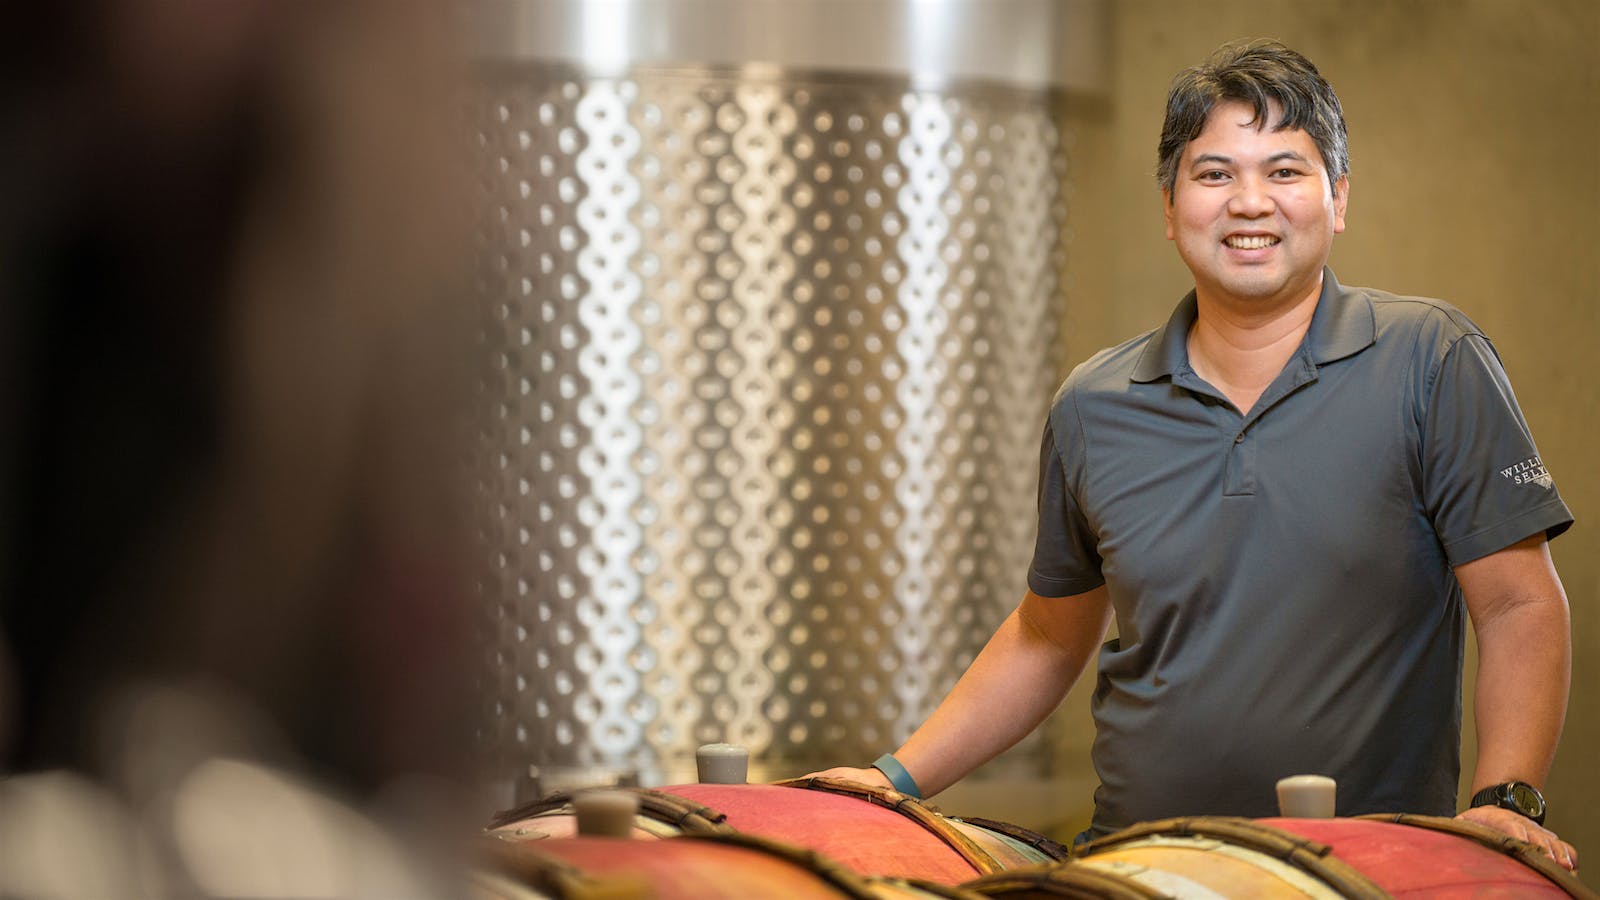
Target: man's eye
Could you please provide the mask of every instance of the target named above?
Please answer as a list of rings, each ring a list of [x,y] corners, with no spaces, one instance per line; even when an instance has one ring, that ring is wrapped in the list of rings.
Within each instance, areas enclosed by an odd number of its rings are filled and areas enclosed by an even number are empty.
[[[1289,168],[1282,168],[1273,172],[1273,177],[1282,179],[1298,177],[1301,174],[1296,170]]]
[[[1227,174],[1219,170],[1211,170],[1201,173],[1198,179],[1202,181],[1220,181],[1226,179]]]

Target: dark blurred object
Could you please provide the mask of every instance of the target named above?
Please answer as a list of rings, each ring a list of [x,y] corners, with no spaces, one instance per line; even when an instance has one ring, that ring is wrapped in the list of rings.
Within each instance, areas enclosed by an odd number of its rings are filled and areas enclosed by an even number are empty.
[[[465,247],[455,207],[455,79],[444,4],[364,1],[313,3],[132,1],[36,6],[10,17],[0,100],[0,506],[0,772],[66,767],[106,777],[123,765],[114,736],[130,714],[119,700],[143,684],[213,684],[282,738],[258,749],[364,797],[408,773],[461,774],[471,739],[464,652],[472,608],[463,582],[459,437],[466,415]]]

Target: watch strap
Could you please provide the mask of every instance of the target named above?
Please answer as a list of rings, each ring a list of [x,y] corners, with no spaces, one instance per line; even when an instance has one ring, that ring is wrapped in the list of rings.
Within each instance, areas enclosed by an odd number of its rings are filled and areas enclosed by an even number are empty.
[[[1542,826],[1545,818],[1545,803],[1542,793],[1529,783],[1513,780],[1488,786],[1475,793],[1469,802],[1469,808],[1476,808],[1486,806],[1496,806],[1519,814]],[[1512,794],[1519,786],[1533,793],[1539,800],[1540,810],[1538,814],[1534,815],[1521,808]]]
[[[1502,784],[1495,784],[1484,788],[1474,794],[1469,802],[1469,808],[1499,805]]]

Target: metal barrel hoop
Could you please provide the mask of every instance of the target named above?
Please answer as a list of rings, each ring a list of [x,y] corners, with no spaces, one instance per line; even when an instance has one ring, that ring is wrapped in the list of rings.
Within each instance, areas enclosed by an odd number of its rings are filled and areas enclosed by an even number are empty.
[[[1116,874],[1074,864],[1070,861],[1003,871],[985,876],[967,883],[963,887],[987,897],[1004,898],[1014,895],[1030,898],[1042,896],[1072,898],[1087,900],[1170,900],[1170,894],[1156,888]]]
[[[960,821],[998,833],[1029,846],[1053,860],[1061,861],[1071,858],[1071,847],[1044,835],[1013,824],[981,817],[964,817],[958,817]]]
[[[733,830],[725,824],[727,814],[676,795],[640,788],[618,788],[634,794],[639,798],[639,813],[649,818],[678,828],[686,833],[715,833]],[[492,818],[488,827],[492,829],[504,827],[513,823],[564,809],[569,812],[576,794],[569,792],[557,792],[540,799],[497,814]]]

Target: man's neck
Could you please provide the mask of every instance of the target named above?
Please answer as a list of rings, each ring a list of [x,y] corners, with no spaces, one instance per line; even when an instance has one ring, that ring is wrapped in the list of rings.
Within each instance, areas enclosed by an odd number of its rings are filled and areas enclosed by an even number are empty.
[[[1321,291],[1320,277],[1314,290],[1298,300],[1265,308],[1217,299],[1197,290],[1197,317],[1186,338],[1190,365],[1201,378],[1221,391],[1242,414],[1247,414],[1298,348],[1310,326]]]

